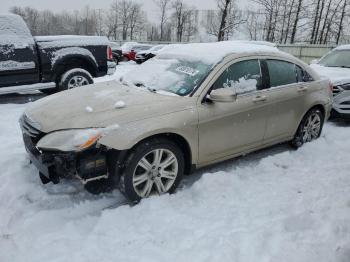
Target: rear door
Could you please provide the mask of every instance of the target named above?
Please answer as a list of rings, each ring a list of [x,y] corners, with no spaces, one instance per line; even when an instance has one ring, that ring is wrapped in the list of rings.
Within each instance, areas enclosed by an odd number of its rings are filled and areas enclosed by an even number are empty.
[[[265,66],[267,72],[269,76],[270,87],[267,91],[269,97],[272,102],[271,112],[269,114],[267,121],[267,127],[264,142],[267,143],[293,136],[296,129],[303,114],[305,113],[307,105],[307,94],[310,90],[308,88],[308,81],[312,81],[302,74],[307,74],[301,67],[293,63],[287,61],[276,59],[267,59],[262,62]]]
[[[38,59],[34,40],[21,17],[14,15],[1,15],[0,18],[0,87],[18,85],[37,83],[39,80],[39,72]]]

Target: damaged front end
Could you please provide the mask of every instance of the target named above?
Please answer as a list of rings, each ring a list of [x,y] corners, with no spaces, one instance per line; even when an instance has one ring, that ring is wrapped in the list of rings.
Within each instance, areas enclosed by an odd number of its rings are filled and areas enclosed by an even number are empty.
[[[78,178],[83,184],[100,179],[106,179],[112,176],[116,177],[116,154],[121,153],[109,150],[96,142],[100,135],[96,130],[75,130],[61,131],[51,134],[46,134],[40,131],[40,127],[25,114],[21,117],[20,121],[25,147],[31,161],[38,169],[41,180],[44,184],[51,182],[55,184],[59,183],[61,178]]]

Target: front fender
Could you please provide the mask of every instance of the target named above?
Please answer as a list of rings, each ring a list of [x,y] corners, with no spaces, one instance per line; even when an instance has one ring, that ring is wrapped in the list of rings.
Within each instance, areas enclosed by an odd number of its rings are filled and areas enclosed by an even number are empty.
[[[185,110],[178,112],[165,115],[155,118],[147,119],[122,125],[105,134],[99,141],[99,143],[108,147],[118,150],[128,150],[135,146],[136,144],[145,139],[156,135],[169,134],[169,133],[178,135],[185,139],[189,145],[191,150],[192,160],[195,164],[197,162],[198,154],[198,114],[192,110]]]

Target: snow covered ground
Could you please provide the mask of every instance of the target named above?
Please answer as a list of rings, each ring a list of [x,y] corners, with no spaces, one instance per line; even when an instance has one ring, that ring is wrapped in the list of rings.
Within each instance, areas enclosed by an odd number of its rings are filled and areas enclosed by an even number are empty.
[[[85,192],[79,183],[67,183],[43,186],[40,182],[35,167],[29,165],[21,139],[18,120],[26,105],[0,105],[0,182],[0,262],[62,261],[87,262],[92,261],[153,262],[157,261],[260,262],[331,262],[350,262],[350,124],[340,123],[327,123],[321,138],[295,151],[284,144],[201,170],[186,178],[176,194],[150,198],[133,207],[125,204],[125,199],[118,191],[100,196],[93,196]],[[132,63],[117,68],[116,78],[133,67]]]

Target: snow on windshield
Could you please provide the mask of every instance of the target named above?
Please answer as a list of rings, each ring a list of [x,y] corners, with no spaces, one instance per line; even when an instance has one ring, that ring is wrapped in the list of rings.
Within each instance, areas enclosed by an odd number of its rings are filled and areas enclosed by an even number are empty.
[[[122,80],[128,84],[146,88],[153,90],[160,90],[170,92],[182,96],[187,95],[193,91],[208,73],[212,66],[212,65],[199,62],[193,62],[171,58],[167,59],[154,58],[146,62],[134,70],[126,74]]]
[[[341,67],[350,68],[350,50],[346,49],[335,49],[335,51],[333,51],[324,56],[319,62],[319,64],[328,67]]]

